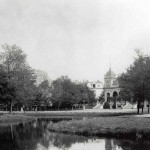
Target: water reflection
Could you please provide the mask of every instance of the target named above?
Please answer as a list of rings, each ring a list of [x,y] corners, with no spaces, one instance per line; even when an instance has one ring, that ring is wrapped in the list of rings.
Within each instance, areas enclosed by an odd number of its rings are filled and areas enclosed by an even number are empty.
[[[53,119],[45,118],[41,118],[43,119],[38,119],[35,121],[27,123],[21,123],[17,125],[3,126],[0,127],[0,149],[7,150],[67,150],[82,150],[93,150],[91,149],[98,150],[149,150],[150,148],[150,142],[125,140],[109,139],[103,139],[88,137],[74,135],[58,133],[56,132],[51,132],[47,129],[47,125],[51,122],[56,122],[61,120],[65,120],[63,118],[59,119],[57,118]]]

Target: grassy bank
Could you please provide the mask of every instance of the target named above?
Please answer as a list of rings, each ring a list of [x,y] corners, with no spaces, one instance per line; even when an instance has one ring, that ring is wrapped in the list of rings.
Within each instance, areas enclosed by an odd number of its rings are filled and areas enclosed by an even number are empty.
[[[83,120],[78,120],[64,121],[56,123],[53,123],[48,126],[49,130],[53,131],[57,131],[59,132],[76,134],[80,135],[93,136],[98,136],[103,137],[101,136],[113,137],[118,138],[116,137],[123,138],[137,138],[150,139],[150,120],[149,118],[127,117],[100,117],[98,118],[89,119]]]
[[[89,110],[84,110],[62,111],[29,111],[23,112],[17,111],[13,111],[13,114],[11,115],[10,116],[9,112],[3,111],[0,112],[0,124],[3,123],[8,123],[21,122],[34,120],[36,118],[55,118],[64,118],[69,117],[73,118],[86,117],[100,117],[105,116],[105,117],[115,116],[132,115],[136,114],[136,110],[103,110],[97,110],[91,109]]]
[[[99,117],[104,116],[116,116],[131,115],[136,114],[136,110],[121,110],[123,109],[117,110],[94,110],[90,109],[92,110],[84,110],[68,111],[40,111],[34,112],[36,111],[29,112],[31,111],[24,113],[24,115],[29,116],[41,117],[44,116],[66,116],[64,117],[69,116],[67,117],[74,116],[92,116],[96,117],[95,116]]]
[[[8,123],[6,124],[10,123],[9,124],[13,123],[24,122],[35,120],[35,118],[31,116],[27,116],[20,114],[1,114],[0,117],[0,125],[3,124]]]

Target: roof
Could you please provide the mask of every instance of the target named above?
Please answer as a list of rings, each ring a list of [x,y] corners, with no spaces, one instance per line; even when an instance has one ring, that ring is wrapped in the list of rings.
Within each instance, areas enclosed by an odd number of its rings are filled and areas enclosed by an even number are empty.
[[[111,69],[111,67],[107,73],[106,72],[105,78],[115,78],[116,76],[116,75]]]

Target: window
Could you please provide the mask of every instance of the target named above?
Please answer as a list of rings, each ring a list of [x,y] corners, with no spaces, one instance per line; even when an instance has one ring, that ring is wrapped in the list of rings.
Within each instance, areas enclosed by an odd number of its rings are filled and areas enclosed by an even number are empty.
[[[95,84],[93,84],[93,88],[95,88]]]

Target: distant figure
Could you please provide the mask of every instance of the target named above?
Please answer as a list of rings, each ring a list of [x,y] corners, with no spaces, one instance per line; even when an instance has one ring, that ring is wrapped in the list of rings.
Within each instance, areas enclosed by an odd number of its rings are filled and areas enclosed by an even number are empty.
[[[142,114],[143,114],[144,102],[143,101],[141,102]]]
[[[23,108],[24,114],[25,112],[26,107],[24,105]]]
[[[83,105],[83,110],[85,110],[85,105]]]
[[[23,107],[21,107],[21,112],[23,112]]]
[[[148,109],[148,114],[149,112],[149,101],[147,105]]]

